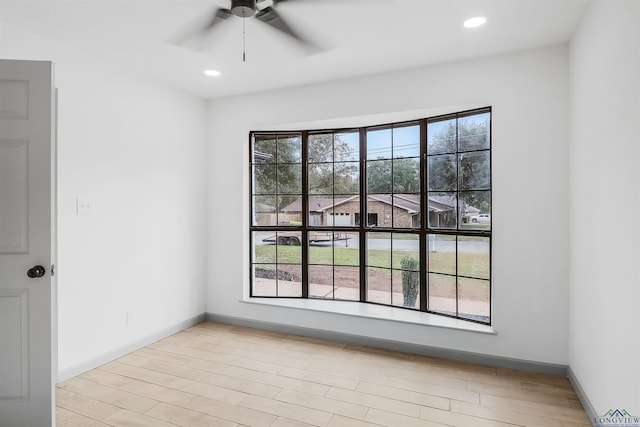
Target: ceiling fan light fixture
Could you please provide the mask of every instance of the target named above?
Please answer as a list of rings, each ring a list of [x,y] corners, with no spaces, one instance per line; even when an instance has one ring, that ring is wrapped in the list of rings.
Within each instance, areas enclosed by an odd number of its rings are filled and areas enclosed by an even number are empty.
[[[230,9],[233,14],[239,17],[245,18],[253,16],[256,10],[256,0],[232,0]]]
[[[219,71],[212,69],[208,69],[204,71],[204,73],[205,75],[211,77],[217,77],[221,75],[220,71]]]
[[[487,19],[481,16],[476,16],[478,17],[473,17],[468,19],[464,21],[464,24],[463,24],[465,28],[476,28],[481,26],[485,24]]]

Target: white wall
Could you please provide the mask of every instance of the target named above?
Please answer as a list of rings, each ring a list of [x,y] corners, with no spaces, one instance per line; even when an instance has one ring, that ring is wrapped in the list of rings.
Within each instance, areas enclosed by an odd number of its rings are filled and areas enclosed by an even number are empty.
[[[58,203],[59,367],[61,372],[70,373],[90,361],[196,316],[204,312],[206,243],[203,232],[206,228],[206,205],[205,134],[206,106],[204,101],[155,84],[73,50],[4,24],[0,52],[3,58],[54,60],[59,96],[58,169]],[[76,198],[86,199],[94,205],[94,215],[76,216]],[[126,327],[126,312],[131,312],[133,323]]]
[[[637,221],[625,219],[625,212],[640,212],[639,176],[640,92],[640,4],[631,1],[597,2],[590,8],[568,51],[561,47],[532,51],[209,102],[208,118],[202,101],[163,87],[72,50],[5,24],[0,29],[0,57],[55,60],[59,90],[59,367],[67,371],[203,312],[281,323],[542,362],[569,364],[598,414],[615,407],[640,413],[640,340],[638,336],[640,232]],[[329,314],[240,303],[248,283],[247,138],[249,130],[321,121],[358,125],[417,118],[415,110],[449,112],[491,104],[494,112],[493,162],[494,216],[493,275],[495,336]],[[94,216],[76,216],[74,204],[78,197],[94,203]],[[208,128],[211,143],[206,157],[204,130]],[[133,325],[125,326],[126,311],[133,315]],[[210,164],[207,196],[205,161]],[[355,118],[375,114],[375,120]]]
[[[216,314],[299,326],[513,358],[566,365],[568,361],[568,80],[567,50],[564,46],[317,85],[211,101],[209,115],[210,209],[207,311]],[[496,336],[386,321],[242,303],[243,287],[248,287],[248,132],[278,125],[377,114],[380,120],[371,124],[419,117],[407,111],[431,109],[450,112],[489,105],[493,107],[493,305]]]
[[[612,408],[626,409],[634,415],[640,414],[640,300],[639,291],[640,231],[637,213],[640,209],[640,176],[638,164],[640,158],[640,3],[629,1],[598,1],[591,6],[571,43],[570,70],[571,139],[570,154],[571,211],[570,216],[571,285],[570,326],[570,366],[599,415]]]

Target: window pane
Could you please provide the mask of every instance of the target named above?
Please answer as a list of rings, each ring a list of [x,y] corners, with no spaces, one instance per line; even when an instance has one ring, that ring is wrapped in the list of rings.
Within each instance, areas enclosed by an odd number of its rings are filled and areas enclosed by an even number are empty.
[[[392,233],[392,240],[393,247],[392,258],[392,267],[398,269],[404,269],[405,265],[412,266],[417,263],[417,268],[419,271],[419,252],[420,248],[419,235],[417,234],[401,233]]]
[[[277,158],[276,155],[276,139],[271,137],[261,137],[257,136],[254,143],[252,152],[253,156],[252,161],[254,163],[268,163],[275,162]]]
[[[467,191],[459,193],[459,201],[462,211],[466,212],[462,223],[460,228],[478,230],[491,230],[491,195],[490,191]]]
[[[254,196],[253,201],[252,224],[258,226],[272,226],[277,225],[277,199],[275,195],[269,195],[267,196]]]
[[[334,262],[331,257],[333,253],[332,248],[334,244],[338,244],[342,247],[344,247],[344,242],[347,235],[346,233],[337,231],[328,230],[326,231],[308,231],[309,246],[328,249],[329,258],[325,257],[326,261],[321,262],[331,264]]]
[[[280,201],[278,204],[282,206],[280,210],[280,214],[298,215],[301,219],[302,205],[302,195],[281,195],[276,198]]]
[[[432,122],[427,125],[427,154],[455,153],[456,149],[456,140],[457,130],[456,119],[451,119],[437,122]]]
[[[350,195],[335,195],[334,220],[335,226],[358,226],[357,217],[359,217],[360,207],[359,197]]]
[[[421,209],[420,202],[420,194],[395,194],[392,198],[394,207],[393,214],[393,227],[400,228],[420,228],[420,213]]]
[[[391,233],[367,233],[366,237],[367,243],[367,265],[371,266],[389,268],[391,267]]]
[[[349,133],[339,133],[335,135],[334,152],[335,150],[335,161],[359,161],[359,147],[360,143],[359,132],[353,132]]]
[[[420,264],[419,251],[419,236],[415,235],[401,235],[405,239],[394,239],[394,265],[397,258],[399,262],[401,270],[394,272],[393,287],[395,292],[400,292],[402,296],[402,300],[394,298],[394,305],[401,305],[405,307],[415,308],[419,307]],[[400,246],[399,243],[406,243],[406,250]]]
[[[457,164],[455,155],[440,155],[428,157],[428,173],[427,186],[429,191],[455,191],[457,188]]]
[[[357,244],[353,248],[349,248],[346,238],[348,237],[346,233],[337,231],[329,231],[325,233],[309,232],[309,252],[310,296],[318,298],[332,298],[352,300],[359,300],[359,252]]]
[[[391,270],[379,268],[367,267],[367,301],[377,303],[391,305]]]
[[[449,274],[456,275],[456,235],[440,235],[428,234],[428,268],[430,272]]]
[[[392,189],[392,160],[380,160],[378,161],[372,161],[367,163],[367,192],[370,194],[391,193]]]
[[[277,191],[279,194],[292,193],[299,194],[302,190],[301,173],[302,171],[301,164],[278,164]]]
[[[309,265],[308,271],[309,277],[309,298],[324,298],[333,299],[333,267],[330,265]]]
[[[253,166],[253,190],[254,194],[276,194],[276,173],[277,169],[275,164],[262,164]]]
[[[275,247],[276,236],[276,232],[253,232],[253,253],[252,262],[258,264],[272,264],[276,262],[276,245]]]
[[[333,207],[328,209],[324,211],[326,221],[326,225],[330,227],[335,227],[336,223],[336,215]]]
[[[330,194],[326,196],[310,196],[308,200],[309,218],[309,226],[328,226],[328,212],[332,212],[333,198]]]
[[[393,129],[393,158],[412,157],[420,157],[420,129],[419,125],[399,127]]]
[[[428,226],[432,228],[453,229],[457,228],[457,206],[456,193],[434,192],[428,194]]]
[[[428,310],[455,316],[456,314],[456,277],[430,273],[428,276]]]
[[[299,232],[262,232],[256,234],[257,238],[261,239],[261,241],[255,241],[255,245],[274,245],[280,247],[284,246],[286,248],[278,248],[278,262],[300,262],[299,248],[301,236]]]
[[[333,170],[334,165],[331,163],[316,163],[308,165],[308,185],[310,194],[331,194],[334,192],[333,181],[334,181]]]
[[[279,297],[300,297],[302,294],[302,278],[301,265],[296,265],[278,264],[278,273],[277,292]]]
[[[483,280],[463,278],[458,278],[458,304],[459,316],[465,318],[483,322],[489,322],[490,318],[490,288],[488,280]]]
[[[255,296],[277,296],[276,264],[266,265],[260,265],[254,266],[253,271],[254,276],[253,285],[253,290],[252,294]]]
[[[278,154],[278,163],[297,163],[301,162],[301,140],[300,136],[285,136],[278,138],[278,148],[277,146]]]
[[[420,275],[418,271],[407,269],[401,270],[394,270],[392,274],[392,305],[416,309],[419,308],[419,296],[420,292],[419,288],[420,280]]]
[[[357,267],[337,266],[334,269],[334,298],[337,299],[358,301],[360,297],[360,281],[359,270]]]
[[[391,129],[383,129],[379,130],[367,131],[367,160],[384,159],[388,159],[392,157],[392,133]]]
[[[287,226],[302,226],[302,217],[301,213],[298,209],[297,206],[301,205],[301,196],[296,194],[285,194],[276,196],[277,206],[279,206],[278,217],[278,225]]]
[[[333,133],[328,133],[326,134],[317,134],[309,135],[308,140],[308,161],[313,163],[318,162],[331,162],[334,160],[333,153],[333,141],[334,137]]]
[[[489,112],[476,115],[463,117],[458,120],[458,143],[459,151],[466,151],[488,149],[490,145],[490,114]]]
[[[360,190],[359,186],[360,184],[359,162],[340,162],[334,164],[334,188],[336,194],[358,194]]]
[[[320,264],[333,265],[333,253],[332,246],[333,245],[321,242],[316,244],[317,232],[309,232],[309,264]]]
[[[476,278],[490,279],[490,247],[489,238],[482,237],[460,236],[458,239],[458,275]]]
[[[277,262],[279,263],[300,264],[302,260],[301,255],[301,232],[278,232],[276,235],[276,242],[278,247],[277,254]]]
[[[353,234],[341,232],[333,232],[336,237],[334,244],[334,265],[351,266],[360,266],[359,253],[358,233],[353,233]]]
[[[475,152],[459,154],[459,186],[460,190],[482,190],[490,188],[490,155],[488,151],[482,151],[480,152]]]
[[[398,193],[411,193],[420,191],[420,167],[419,158],[406,158],[404,159],[399,159],[393,160],[393,192]]]
[[[348,227],[353,225],[352,220],[353,222],[353,217],[352,213],[348,212],[341,211],[341,209],[345,208],[344,206],[340,206],[335,208],[330,214],[330,222],[333,226],[340,227]],[[341,233],[335,232],[334,234],[334,238],[340,238],[337,236]]]

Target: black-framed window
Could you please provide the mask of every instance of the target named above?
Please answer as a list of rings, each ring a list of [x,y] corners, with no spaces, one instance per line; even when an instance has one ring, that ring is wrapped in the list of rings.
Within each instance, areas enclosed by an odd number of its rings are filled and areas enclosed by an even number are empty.
[[[332,299],[387,305],[433,313],[487,324],[491,324],[491,108],[485,108],[407,122],[358,128],[287,132],[250,132],[251,195],[251,296]]]

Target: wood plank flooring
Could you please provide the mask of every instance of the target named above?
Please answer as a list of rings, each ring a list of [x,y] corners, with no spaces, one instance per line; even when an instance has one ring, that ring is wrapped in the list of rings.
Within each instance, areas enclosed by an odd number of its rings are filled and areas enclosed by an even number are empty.
[[[57,426],[99,427],[252,426],[291,427],[298,426],[343,427],[482,426],[590,427],[589,420],[568,380],[564,378],[463,363],[415,355],[214,323],[202,323],[57,385]]]

